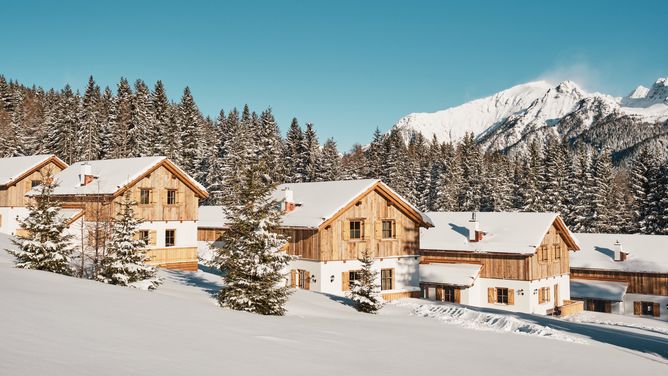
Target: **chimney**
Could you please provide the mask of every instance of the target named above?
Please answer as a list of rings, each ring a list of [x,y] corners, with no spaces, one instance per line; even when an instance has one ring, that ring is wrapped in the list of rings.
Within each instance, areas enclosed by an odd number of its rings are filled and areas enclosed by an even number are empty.
[[[468,222],[468,230],[469,234],[468,238],[470,242],[477,242],[481,240],[482,240],[483,233],[479,228],[479,222],[477,221],[476,214],[475,212],[472,212],[472,216],[470,220]]]
[[[617,240],[614,244],[613,248],[614,254],[614,260],[617,261],[625,261],[628,253],[624,251],[623,247],[619,240]]]
[[[294,201],[293,192],[290,188],[287,187],[283,189],[284,197],[283,196],[284,207],[284,211],[286,212],[290,212],[294,210],[296,205]]]
[[[85,163],[81,165],[80,176],[80,186],[84,186],[92,182],[93,181],[92,166],[86,163]]]

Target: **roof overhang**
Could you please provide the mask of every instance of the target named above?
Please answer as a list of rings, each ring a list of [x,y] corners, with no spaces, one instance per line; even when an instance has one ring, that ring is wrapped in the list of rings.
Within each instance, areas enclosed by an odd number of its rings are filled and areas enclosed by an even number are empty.
[[[0,184],[0,187],[10,187],[14,185],[36,171],[42,168],[50,163],[54,164],[62,170],[69,166],[63,161],[58,157],[52,154],[50,157],[44,160],[36,165],[25,171],[17,177],[9,182],[5,184]]]

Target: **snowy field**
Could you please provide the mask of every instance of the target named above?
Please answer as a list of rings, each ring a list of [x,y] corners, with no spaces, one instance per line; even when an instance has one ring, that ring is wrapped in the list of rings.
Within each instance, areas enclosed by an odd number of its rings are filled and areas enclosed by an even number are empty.
[[[647,375],[668,375],[668,338],[665,323],[649,319],[603,322],[618,317],[590,315],[564,320],[467,308],[412,299],[389,304],[376,316],[361,314],[344,304],[321,294],[298,291],[290,298],[287,317],[265,317],[219,308],[211,295],[219,288],[219,277],[205,272],[160,271],[166,283],[156,292],[142,291],[36,271],[14,269],[9,254],[0,252],[0,375],[182,375],[238,374],[249,375],[327,375],[331,374],[372,375],[444,374],[455,375],[550,375],[619,374],[630,372]],[[8,246],[7,238],[0,236],[0,249]]]

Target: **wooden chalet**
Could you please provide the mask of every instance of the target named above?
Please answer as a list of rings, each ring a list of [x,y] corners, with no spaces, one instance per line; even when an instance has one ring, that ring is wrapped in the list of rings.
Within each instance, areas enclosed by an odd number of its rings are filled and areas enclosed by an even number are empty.
[[[584,301],[585,310],[602,312],[645,316],[668,319],[668,235],[653,235],[580,233],[576,235],[580,242],[583,251],[571,255],[571,294],[574,298]]]
[[[579,244],[556,213],[481,213],[459,212],[428,212],[427,216],[431,218],[435,227],[423,230],[421,236],[420,284],[424,298],[478,306],[541,314],[578,310],[577,304],[570,301],[569,286],[569,252],[579,250]]]
[[[289,241],[285,251],[298,258],[292,262],[287,282],[290,286],[340,295],[349,289],[360,265],[358,260],[365,249],[371,251],[380,270],[383,294],[387,298],[415,295],[418,288],[417,272],[418,252],[420,247],[419,228],[431,226],[430,220],[413,206],[380,180],[361,180],[284,184],[279,186],[273,194],[275,200],[279,202],[284,211],[280,232],[286,235]],[[226,223],[221,207],[200,207],[200,221],[198,225],[198,241],[214,243],[225,229]]]

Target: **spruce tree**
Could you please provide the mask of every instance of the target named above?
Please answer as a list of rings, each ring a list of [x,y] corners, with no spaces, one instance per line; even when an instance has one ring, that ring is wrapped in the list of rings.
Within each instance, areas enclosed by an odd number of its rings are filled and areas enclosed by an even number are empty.
[[[286,242],[285,238],[275,232],[279,224],[281,212],[276,201],[272,199],[271,194],[275,187],[271,179],[267,179],[268,171],[264,162],[248,164],[243,174],[243,181],[236,191],[229,193],[236,198],[230,200],[230,205],[225,205],[223,211],[229,223],[229,228],[223,235],[222,246],[217,252],[214,263],[219,265],[224,274],[223,279],[225,287],[220,290],[218,301],[224,307],[266,315],[283,315],[285,311],[284,305],[290,293],[289,289],[284,283],[284,271],[292,258],[281,249]]]
[[[353,301],[356,309],[361,312],[368,313],[376,313],[382,306],[383,302],[380,293],[381,287],[378,282],[378,272],[372,268],[374,260],[369,250],[365,249],[362,253],[362,257],[357,260],[361,263],[361,267],[357,272],[357,279],[353,281],[351,288],[347,293],[347,297]]]
[[[340,169],[341,159],[337,147],[336,142],[332,137],[326,140],[323,146],[321,155],[317,166],[316,181],[330,181],[339,180],[341,172]]]
[[[284,147],[284,158],[286,169],[284,182],[303,182],[307,180],[307,175],[305,163],[306,159],[306,147],[302,130],[296,118],[293,118],[292,122],[288,131]]]
[[[129,192],[118,202],[119,208],[113,223],[110,239],[107,245],[105,255],[100,263],[97,279],[102,282],[115,285],[126,286],[144,289],[156,289],[162,281],[156,276],[157,271],[155,267],[145,264],[148,260],[145,249],[146,240],[138,237],[138,230],[141,220],[135,218],[134,207],[138,204],[131,199]]]
[[[53,192],[57,185],[49,171],[42,176],[42,184],[37,188],[39,191],[28,204],[29,215],[24,219],[19,219],[19,225],[26,231],[25,235],[18,236],[13,242],[19,250],[7,250],[16,257],[16,266],[20,268],[42,270],[67,275],[73,275],[72,262],[73,245],[71,244],[72,236],[64,233],[68,226],[67,221],[61,214],[61,205],[53,196]]]
[[[371,142],[365,153],[367,164],[364,172],[366,177],[369,178],[379,179],[382,175],[382,157],[384,146],[383,147],[384,136],[377,127],[373,134],[373,137]]]
[[[482,157],[480,147],[476,142],[473,134],[469,133],[464,138],[459,146],[461,177],[461,188],[459,191],[459,197],[458,202],[460,210],[465,211],[476,211],[480,210],[482,193],[483,177],[483,172]]]
[[[158,79],[150,96],[150,104],[153,121],[154,135],[155,139],[151,140],[152,146],[151,151],[152,155],[167,155],[170,148],[168,143],[173,141],[175,132],[171,127],[170,120],[170,105],[166,92],[163,82]]]
[[[307,123],[306,130],[304,133],[304,159],[302,163],[304,166],[306,177],[305,181],[312,182],[317,180],[317,173],[318,165],[320,164],[321,152],[318,138],[312,123]]]
[[[81,109],[78,116],[79,126],[77,130],[77,148],[76,152],[78,161],[96,160],[99,156],[101,147],[100,136],[101,131],[100,106],[100,90],[96,83],[91,75],[83,98]]]
[[[181,133],[181,148],[180,157],[181,155],[180,166],[189,174],[194,175],[201,155],[201,142],[200,131],[203,122],[199,110],[196,105],[190,91],[189,87],[185,87],[179,107],[178,120]]]

